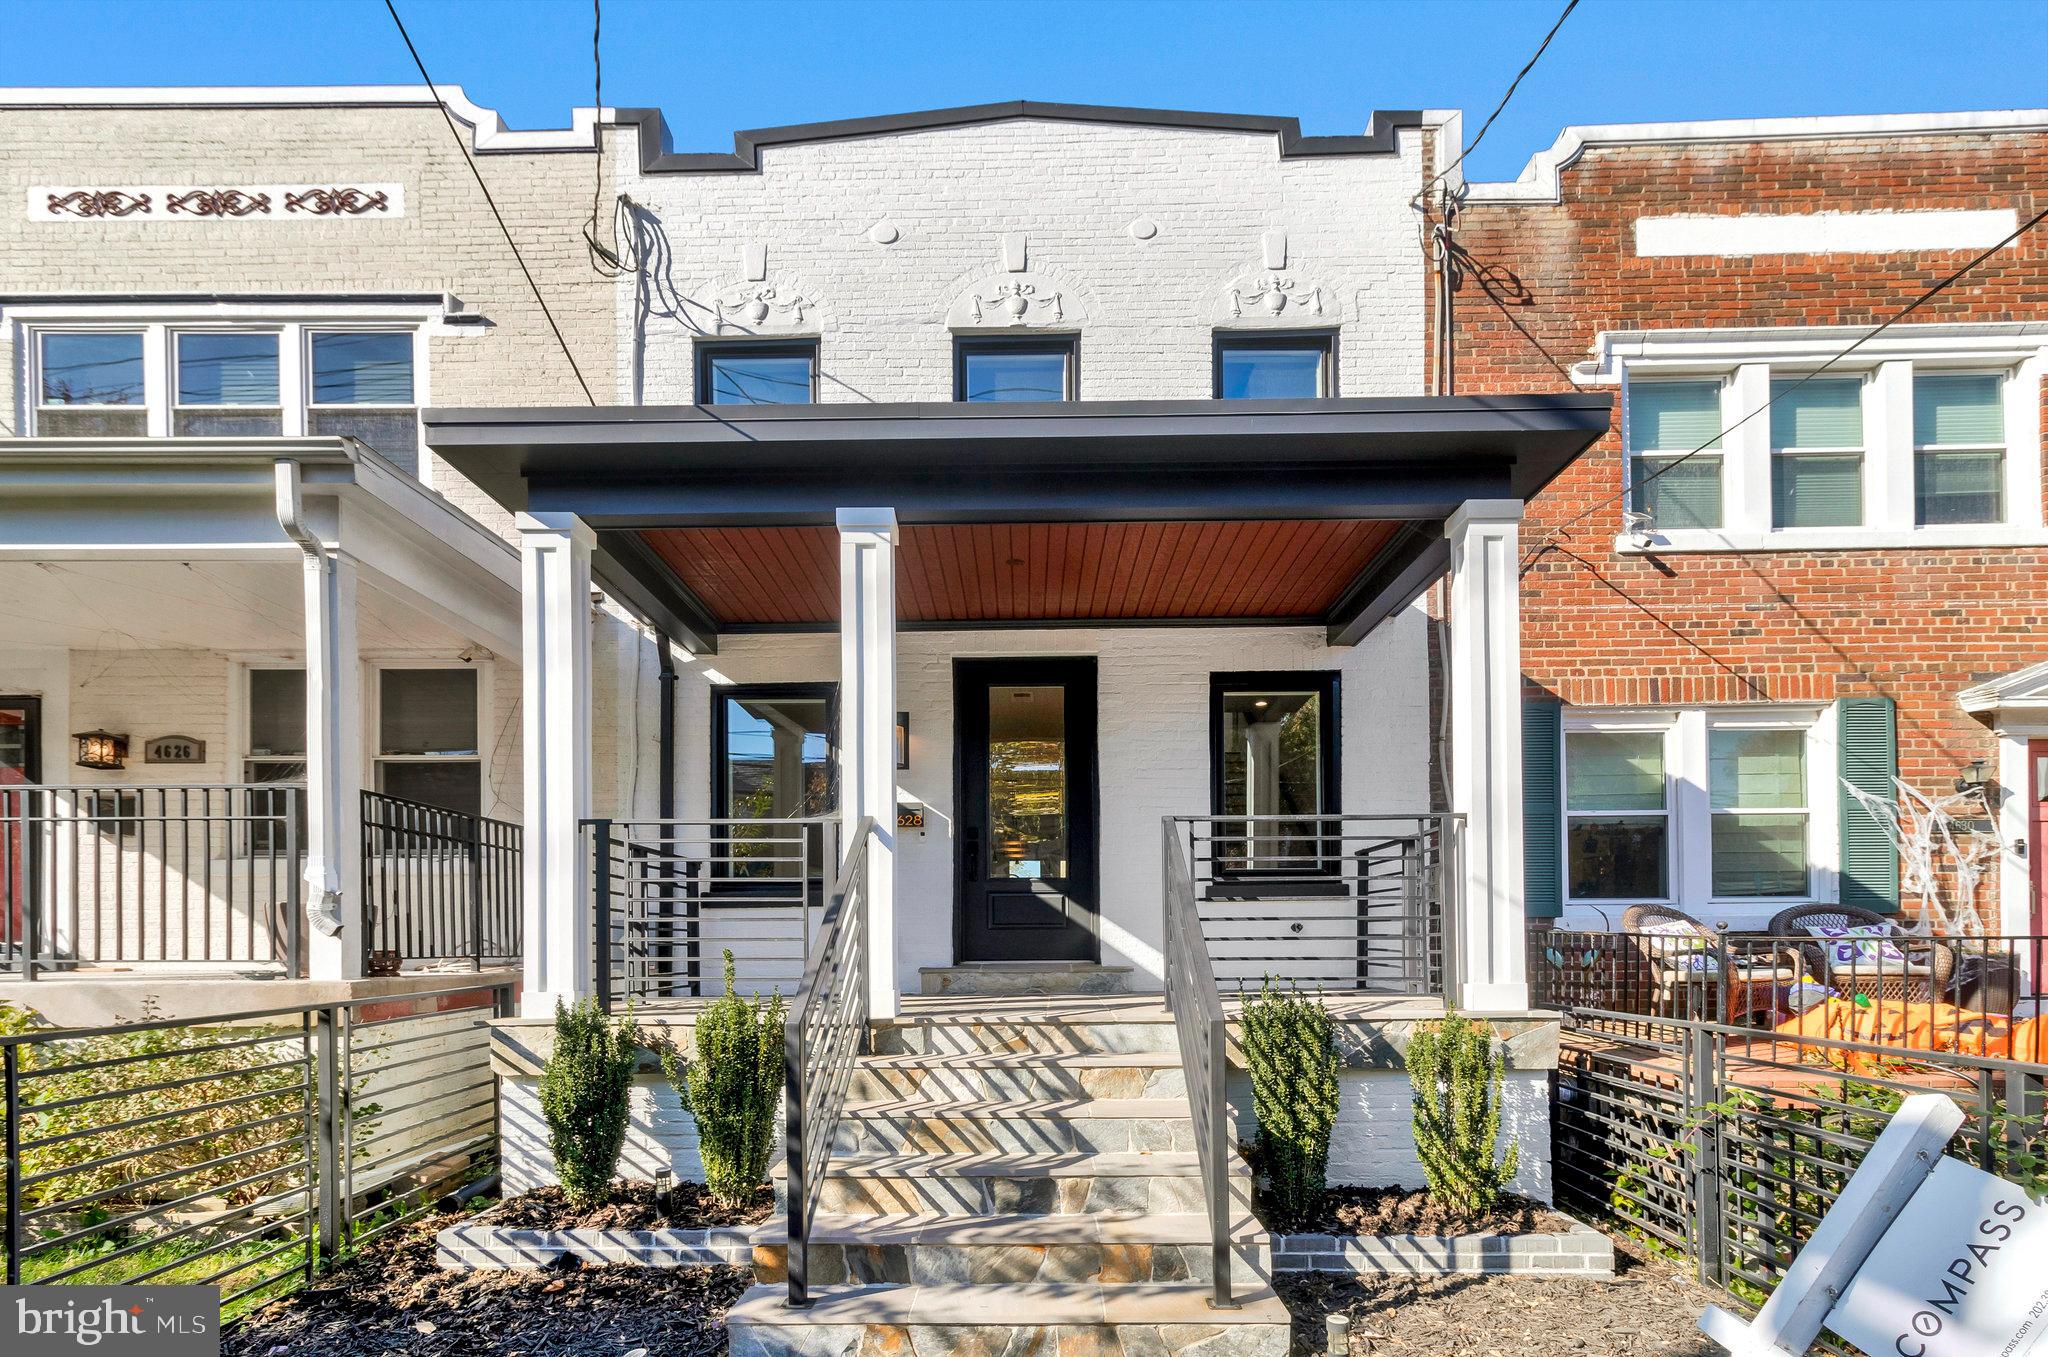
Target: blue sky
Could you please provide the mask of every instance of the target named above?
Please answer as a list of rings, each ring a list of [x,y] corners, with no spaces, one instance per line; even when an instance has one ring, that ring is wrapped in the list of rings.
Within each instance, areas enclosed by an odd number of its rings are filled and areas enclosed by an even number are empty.
[[[1310,133],[1356,133],[1374,107],[1461,106],[1471,134],[1555,18],[1564,0],[843,0],[605,0],[606,102],[662,106],[679,150],[729,150],[734,129],[1017,98],[1294,115]],[[1469,166],[1476,178],[1510,177],[1568,123],[2039,106],[2048,100],[2048,29],[2041,0],[1584,0]],[[411,83],[417,76],[379,0],[0,0],[0,85]],[[562,126],[569,105],[590,102],[590,0],[398,0],[436,81],[457,84],[515,126]]]

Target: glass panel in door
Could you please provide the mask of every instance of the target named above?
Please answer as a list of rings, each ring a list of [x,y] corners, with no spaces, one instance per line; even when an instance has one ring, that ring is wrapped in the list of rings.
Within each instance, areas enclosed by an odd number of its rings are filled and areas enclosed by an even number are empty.
[[[1058,686],[992,687],[989,692],[988,767],[989,876],[997,880],[1064,880],[1068,874],[1067,744],[1065,690]]]

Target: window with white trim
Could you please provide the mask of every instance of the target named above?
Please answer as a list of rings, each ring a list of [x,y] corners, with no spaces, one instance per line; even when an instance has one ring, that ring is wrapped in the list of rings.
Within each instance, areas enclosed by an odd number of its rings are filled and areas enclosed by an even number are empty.
[[[478,670],[468,667],[384,668],[378,674],[377,735],[374,776],[376,789],[386,795],[471,815],[482,814],[482,770],[479,728]]]
[[[243,776],[246,783],[288,785],[303,788],[307,777],[306,676],[302,666],[270,668],[256,667],[248,670]],[[257,851],[283,851],[286,847],[282,818],[287,796],[253,789],[249,795],[251,849]],[[297,802],[299,843],[305,844],[307,803],[302,789]]]
[[[198,318],[132,322],[121,319],[28,321],[23,327],[31,435],[53,437],[348,435],[357,438],[409,472],[418,470],[425,347],[420,334],[426,317],[413,321],[347,318],[224,322]]]
[[[1834,897],[1837,756],[1829,707],[1761,705],[1655,710],[1567,709],[1562,733],[1563,851],[1567,905],[1595,908],[1613,925],[1631,904],[1669,904],[1705,921],[1758,927],[1786,904]]]
[[[1771,384],[1772,525],[1775,529],[1855,526],[1863,523],[1864,383],[1860,377],[1773,377]]]
[[[1657,527],[1716,528],[1723,522],[1721,429],[1724,422],[1722,405],[1723,381],[1648,380],[1630,386],[1626,425],[1631,467],[1632,508]]]
[[[2005,459],[2004,376],[1994,373],[1916,373],[1914,378],[1915,522],[1920,525],[1997,523],[2004,518],[2004,465]]]

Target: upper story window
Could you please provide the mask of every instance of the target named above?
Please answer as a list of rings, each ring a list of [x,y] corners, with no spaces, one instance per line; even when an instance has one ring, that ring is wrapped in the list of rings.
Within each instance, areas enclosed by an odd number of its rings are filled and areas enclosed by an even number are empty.
[[[955,341],[955,400],[970,402],[1068,401],[1075,398],[1077,342],[1073,337],[1033,338],[960,338]]]
[[[2003,378],[1997,374],[1916,374],[1914,382],[1915,521],[1918,525],[1999,523],[2004,517],[2005,442]]]
[[[27,320],[22,327],[31,389],[30,433],[50,437],[221,437],[351,435],[410,472],[418,469],[423,346],[418,324],[275,321],[223,324],[211,320],[73,323]]]
[[[1859,526],[1863,521],[1864,381],[1859,377],[1798,379],[1773,379],[1770,424],[1772,448],[1772,523],[1775,528]]]
[[[773,343],[745,341],[697,345],[697,403],[707,405],[809,404],[817,401],[818,347],[816,343]]]
[[[1216,339],[1214,395],[1220,399],[1277,399],[1326,397],[1335,391],[1334,336],[1329,334],[1249,334],[1223,333]]]
[[[1722,383],[1715,381],[1671,381],[1644,381],[1630,387],[1627,417],[1627,444],[1631,455],[1633,509],[1662,526],[1715,528],[1722,525]]]

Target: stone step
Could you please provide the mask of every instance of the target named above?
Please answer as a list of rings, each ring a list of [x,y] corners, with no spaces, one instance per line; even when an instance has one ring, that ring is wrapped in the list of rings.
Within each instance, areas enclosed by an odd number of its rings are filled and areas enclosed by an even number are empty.
[[[1037,997],[1071,995],[1100,995],[1129,993],[1133,967],[1110,966],[1089,962],[984,962],[953,966],[920,968],[920,991],[927,996],[960,995],[991,997]]]
[[[1195,1149],[1194,1130],[1186,1099],[959,1099],[912,1097],[859,1102],[849,1101],[835,1130],[834,1153],[1131,1152]]]
[[[1204,1212],[1207,1204],[1196,1155],[1189,1151],[1141,1153],[833,1155],[822,1184],[818,1210],[839,1213],[934,1213],[976,1215],[1031,1214],[1060,1215],[1125,1212],[1171,1214]],[[1234,1215],[1249,1212],[1251,1181],[1248,1168],[1234,1156],[1229,1160]],[[786,1167],[779,1163],[772,1169],[779,1204],[786,1204]]]
[[[921,1016],[882,1020],[873,1026],[873,1049],[878,1054],[972,1055],[977,1054],[1037,1054],[1178,1053],[1176,1026],[1157,1006],[1061,1005],[1052,1002],[1042,1011],[1026,1011],[998,1016],[964,1013],[943,1018]]]
[[[1053,1357],[1057,1354],[1124,1354],[1128,1357],[1286,1357],[1290,1325],[1287,1309],[1268,1287],[1245,1291],[1234,1310],[1212,1309],[1210,1286],[1198,1283],[1105,1285],[1092,1283],[1028,1283],[996,1286],[950,1284],[813,1287],[807,1308],[789,1309],[783,1285],[762,1285],[749,1289],[727,1315],[731,1357],[847,1357],[886,1353],[928,1357]]]
[[[881,1215],[822,1213],[812,1222],[808,1276],[812,1285],[917,1284],[962,1283],[980,1285],[1050,1282],[1130,1283],[1208,1281],[1215,1275],[1207,1215],[1129,1212],[1106,1215]],[[1266,1285],[1271,1279],[1271,1237],[1247,1217],[1232,1234],[1232,1279],[1243,1286]],[[777,1217],[754,1230],[752,1253],[758,1279],[766,1284],[787,1280],[787,1219]]]
[[[907,1054],[859,1057],[848,1094],[852,1100],[869,1101],[911,1097],[966,1099],[1019,1098],[1186,1098],[1186,1083],[1179,1056],[1171,1051],[1096,1054],[1061,1054],[941,1055]]]

